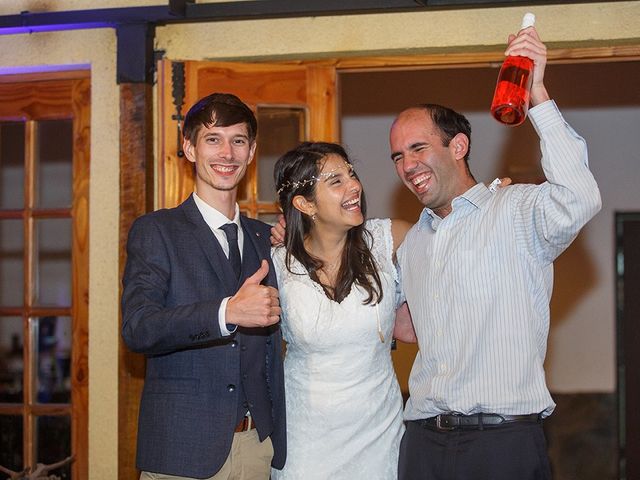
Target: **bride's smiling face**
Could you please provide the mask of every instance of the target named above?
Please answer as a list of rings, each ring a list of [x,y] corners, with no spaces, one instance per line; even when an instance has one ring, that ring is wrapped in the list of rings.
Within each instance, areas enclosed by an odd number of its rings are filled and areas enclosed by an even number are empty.
[[[351,166],[340,155],[330,154],[323,159],[322,167],[315,188],[315,197],[313,202],[316,207],[316,215],[315,222],[316,226],[323,225],[349,229],[363,223],[364,219],[361,209],[361,200],[362,186]]]

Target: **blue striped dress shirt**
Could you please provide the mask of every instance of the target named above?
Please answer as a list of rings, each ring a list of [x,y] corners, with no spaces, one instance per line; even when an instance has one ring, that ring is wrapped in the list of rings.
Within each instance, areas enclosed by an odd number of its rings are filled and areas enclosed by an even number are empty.
[[[420,347],[409,378],[410,398],[405,409],[405,419],[412,420],[431,417],[444,412],[522,414],[542,412],[545,417],[556,407],[546,385],[543,367],[549,328],[549,306],[553,283],[553,261],[574,240],[582,226],[597,213],[601,205],[599,190],[588,167],[586,143],[564,120],[553,101],[549,101],[530,109],[530,118],[541,140],[542,164],[547,181],[540,185],[517,184],[491,192],[484,184],[478,183],[452,202],[452,213],[441,219],[429,209],[424,209],[417,224],[410,230],[397,253],[404,293],[409,305]]]

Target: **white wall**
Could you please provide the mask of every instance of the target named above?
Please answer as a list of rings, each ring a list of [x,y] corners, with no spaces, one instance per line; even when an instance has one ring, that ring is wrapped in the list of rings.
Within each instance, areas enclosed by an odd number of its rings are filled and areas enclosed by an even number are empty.
[[[640,211],[640,152],[637,147],[640,119],[640,89],[636,86],[640,75],[640,62],[594,65],[551,65],[547,67],[547,86],[567,120],[588,142],[591,168],[601,189],[604,208],[586,227],[575,242],[556,262],[556,276],[552,307],[552,323],[546,366],[550,388],[554,392],[615,391],[615,326],[614,211]],[[461,69],[453,71],[438,70],[396,73],[344,74],[341,79],[343,118],[342,138],[356,162],[356,167],[367,189],[370,216],[395,216],[415,221],[421,208],[417,201],[400,183],[389,159],[388,130],[395,113],[410,105],[428,102],[448,105],[464,113],[472,123],[472,145],[470,167],[477,180],[487,182],[498,176],[512,175],[515,179],[538,171],[539,145],[534,130],[528,123],[518,128],[503,127],[490,117],[488,111],[497,73],[496,69]]]

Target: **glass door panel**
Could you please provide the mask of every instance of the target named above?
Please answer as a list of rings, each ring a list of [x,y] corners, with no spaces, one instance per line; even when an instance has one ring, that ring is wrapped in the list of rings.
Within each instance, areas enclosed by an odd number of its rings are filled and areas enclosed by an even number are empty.
[[[72,342],[71,321],[70,317],[50,315],[38,318],[33,322],[37,346],[36,357],[37,372],[36,383],[36,402],[41,403],[71,403],[71,389],[70,366]]]
[[[68,218],[56,219],[40,219],[35,222],[36,252],[34,270],[34,301],[36,305],[45,306],[54,306],[67,307],[71,305],[71,251],[72,221]]]
[[[18,415],[0,415],[0,465],[14,471],[22,471],[23,467],[23,417]]]
[[[25,122],[0,122],[0,209],[18,209],[23,207],[24,197],[25,170],[24,168],[25,146]]]
[[[50,120],[37,122],[35,169],[35,184],[37,188],[37,194],[35,198],[35,206],[47,208],[71,208],[72,198],[73,121],[64,119],[62,120]]]
[[[22,403],[23,399],[24,343],[23,322],[21,317],[0,317],[0,403]],[[3,451],[3,446],[0,442],[0,451]]]
[[[19,306],[23,306],[24,262],[24,245],[23,220],[7,219],[0,219],[0,307]]]
[[[263,106],[259,105],[257,111],[259,130],[257,174],[257,196],[259,202],[276,202],[276,191],[273,178],[274,165],[279,157],[296,146],[306,138],[307,124],[306,108],[302,107],[272,106]]]
[[[258,215],[258,219],[262,221],[271,225],[275,225],[278,220],[280,213],[259,213]]]
[[[36,448],[35,457],[38,463],[50,465],[62,461],[71,455],[71,420],[69,416],[62,415],[60,416],[44,416],[36,417]],[[71,478],[71,465],[67,464],[55,470],[55,474],[60,478],[65,479]]]

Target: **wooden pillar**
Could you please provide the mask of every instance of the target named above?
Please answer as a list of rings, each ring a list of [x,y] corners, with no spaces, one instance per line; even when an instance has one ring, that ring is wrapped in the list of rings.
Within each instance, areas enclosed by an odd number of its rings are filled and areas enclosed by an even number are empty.
[[[137,217],[153,209],[153,128],[152,115],[153,109],[152,86],[146,83],[120,83],[120,182],[119,267],[121,279],[126,259],[126,240],[131,225]],[[120,336],[119,345],[119,375],[118,480],[137,480],[138,474],[135,465],[136,439],[139,403],[144,379],[145,362],[143,356],[128,351]]]

